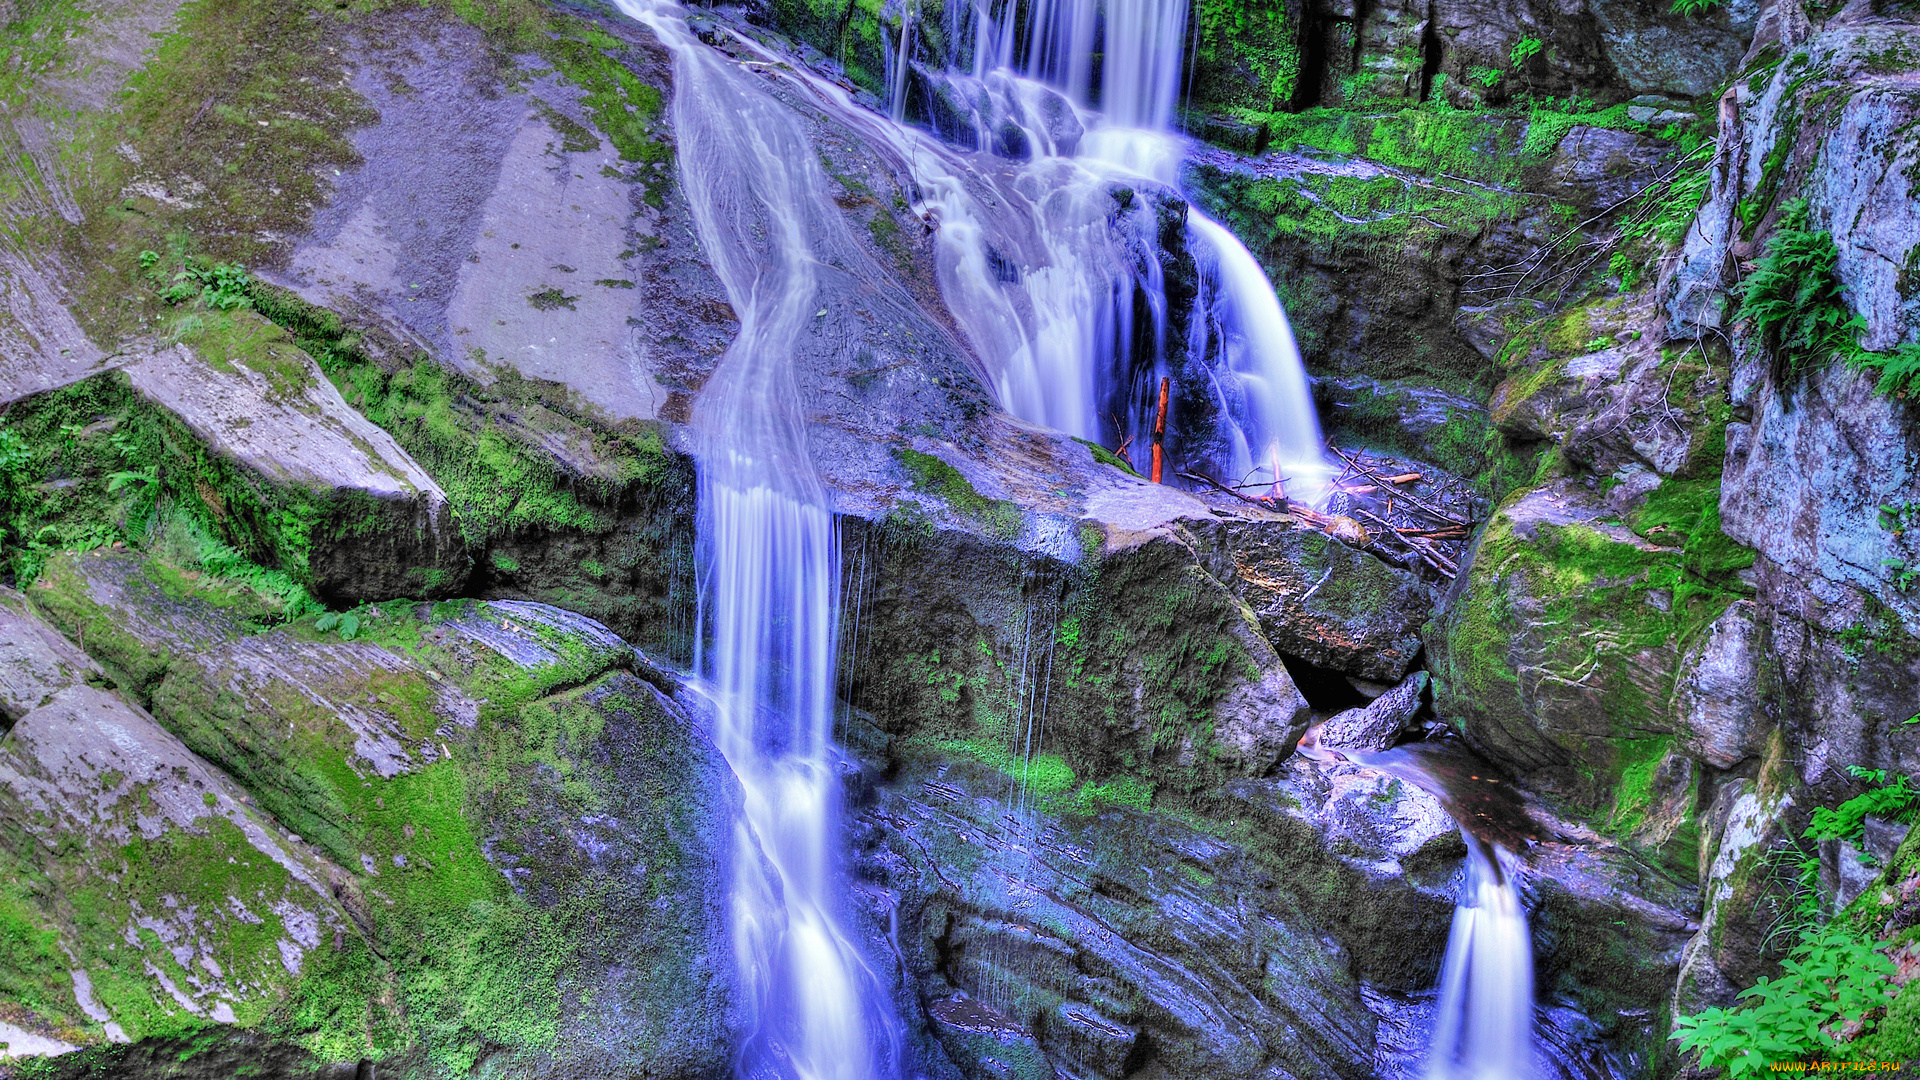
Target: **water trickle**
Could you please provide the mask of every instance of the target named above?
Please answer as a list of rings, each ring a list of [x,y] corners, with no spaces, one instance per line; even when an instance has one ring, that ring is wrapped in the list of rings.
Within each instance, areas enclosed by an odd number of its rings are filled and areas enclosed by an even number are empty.
[[[740,1062],[741,1076],[814,1080],[868,1080],[897,1073],[893,1020],[871,972],[841,920],[842,873],[836,857],[838,787],[832,734],[840,579],[840,549],[828,497],[809,456],[792,359],[796,338],[814,313],[821,252],[841,230],[813,149],[791,113],[767,96],[738,66],[692,38],[679,7],[648,0],[617,0],[625,13],[649,26],[673,55],[677,159],[702,246],[740,320],[740,330],[699,397],[693,420],[699,469],[698,514],[699,631],[695,660],[715,709],[715,740],[740,783],[745,808],[734,837],[730,923],[751,1028]]]

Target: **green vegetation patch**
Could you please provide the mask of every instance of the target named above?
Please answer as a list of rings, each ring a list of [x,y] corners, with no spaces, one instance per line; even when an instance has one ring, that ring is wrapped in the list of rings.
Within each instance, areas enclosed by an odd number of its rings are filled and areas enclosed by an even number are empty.
[[[1809,205],[1802,199],[1788,206],[1752,273],[1740,283],[1737,319],[1750,321],[1753,330],[1781,373],[1801,373],[1838,356],[1850,365],[1878,374],[1877,391],[1904,398],[1920,387],[1920,344],[1903,344],[1883,353],[1864,350],[1858,338],[1868,325],[1850,306],[1836,272],[1839,253],[1830,233],[1811,228]]]
[[[1111,805],[1145,811],[1151,804],[1153,784],[1133,776],[1116,776],[1102,782],[1080,782],[1063,757],[1053,753],[1025,754],[1013,753],[998,743],[975,739],[938,742],[939,751],[976,760],[1005,774],[1013,783],[1011,801],[1018,805],[1028,805],[1055,817],[1085,817]]]
[[[267,620],[296,617],[315,606],[307,591],[311,530],[319,512],[314,499],[302,490],[278,487],[208,451],[175,417],[141,399],[121,373],[113,372],[15,403],[0,424],[0,558],[14,581],[29,585],[54,553],[125,544],[152,549],[185,588],[206,588],[251,608],[250,616]]]
[[[1023,516],[1017,505],[1011,502],[982,496],[958,470],[939,458],[907,448],[895,450],[895,456],[908,473],[914,490],[937,496],[944,501],[954,514],[983,528],[988,534],[1003,540],[1018,538],[1022,528]]]

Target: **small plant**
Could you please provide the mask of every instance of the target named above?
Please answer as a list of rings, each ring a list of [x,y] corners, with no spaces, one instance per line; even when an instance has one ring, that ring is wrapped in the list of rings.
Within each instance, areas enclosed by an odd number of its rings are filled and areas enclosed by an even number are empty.
[[[1830,234],[1810,228],[1808,203],[1800,199],[1787,210],[1752,274],[1739,286],[1741,301],[1736,318],[1751,321],[1764,346],[1786,370],[1799,371],[1834,355],[1857,350],[1857,338],[1865,324],[1846,303],[1835,270],[1839,254]]]
[[[1849,930],[1833,927],[1805,936],[1784,964],[1780,979],[1762,979],[1738,995],[1748,1004],[1732,1009],[1709,1009],[1697,1015],[1676,1017],[1672,1035],[1685,1050],[1698,1052],[1705,1068],[1726,1068],[1735,1079],[1764,1072],[1772,1062],[1803,1059],[1841,1043],[1832,1032],[1843,1025],[1860,1025],[1868,1013],[1887,1004],[1889,983],[1895,972],[1892,962],[1874,949],[1873,944]]]
[[[144,469],[111,472],[107,479],[107,491],[111,495],[131,488],[126,519],[126,531],[134,537],[145,533],[157,507],[162,490],[157,468],[151,467]]]
[[[1673,13],[1685,16],[1693,16],[1701,14],[1723,5],[1726,0],[1675,0],[1671,9]]]
[[[1529,36],[1521,38],[1512,48],[1510,52],[1511,66],[1514,71],[1521,71],[1529,60],[1543,51],[1545,45],[1541,39]]]
[[[1883,504],[1878,509],[1878,523],[1881,528],[1891,533],[1895,541],[1903,538],[1907,531],[1920,521],[1920,502],[1906,501],[1901,503]],[[1889,558],[1882,560],[1882,565],[1890,567],[1893,587],[1901,594],[1909,592],[1916,584],[1920,584],[1920,566],[1903,559]]]
[[[1920,523],[1920,502],[1905,501],[1898,503],[1883,504],[1878,508],[1880,528],[1893,533],[1897,539],[1915,525]]]
[[[566,295],[559,288],[548,287],[529,295],[528,302],[535,309],[543,311],[551,311],[563,308],[570,311],[575,310],[575,303],[580,297]]]
[[[329,611],[316,618],[315,628],[323,633],[337,630],[342,640],[350,641],[356,639],[360,625],[360,617],[354,612],[333,612]]]
[[[0,484],[9,484],[21,478],[34,456],[32,449],[24,438],[12,429],[0,428]]]
[[[177,305],[199,300],[209,309],[225,311],[252,307],[251,291],[252,279],[243,266],[231,263],[206,264],[182,256],[172,277],[161,289],[160,296],[169,303]],[[164,259],[159,253],[147,249],[138,256],[139,265],[151,275]]]
[[[1920,390],[1920,343],[1901,344],[1887,352],[1873,352],[1857,349],[1847,354],[1848,362],[1854,367],[1879,373],[1876,392],[1903,399]]]
[[[1854,843],[1861,838],[1866,818],[1870,816],[1900,820],[1911,816],[1920,793],[1908,787],[1908,779],[1903,775],[1887,786],[1885,770],[1867,770],[1856,766],[1849,769],[1855,777],[1881,786],[1872,789],[1833,808],[1819,807],[1814,810],[1805,837],[1815,840],[1843,840]]]
[[[1469,69],[1466,77],[1486,88],[1490,89],[1498,85],[1504,76],[1503,72],[1498,68],[1483,66],[1477,66]]]
[[[1612,347],[1614,343],[1612,339],[1604,336],[1599,336],[1588,342],[1584,348],[1587,353],[1600,352]]]

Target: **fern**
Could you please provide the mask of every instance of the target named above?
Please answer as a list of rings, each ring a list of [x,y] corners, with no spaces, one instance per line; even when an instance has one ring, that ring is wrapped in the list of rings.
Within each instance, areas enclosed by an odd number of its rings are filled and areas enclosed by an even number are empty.
[[[1886,353],[1857,350],[1848,355],[1848,362],[1855,367],[1880,373],[1876,388],[1879,393],[1904,398],[1920,390],[1920,342],[1901,345]]]
[[[1856,841],[1860,839],[1867,816],[1898,818],[1909,816],[1920,793],[1908,787],[1908,779],[1901,775],[1893,784],[1872,789],[1833,808],[1820,807],[1813,811],[1809,826],[1804,834],[1808,839]],[[1862,771],[1856,775],[1873,783],[1885,784],[1885,771]]]
[[[1808,203],[1804,199],[1791,204],[1752,274],[1739,287],[1741,302],[1736,318],[1751,321],[1766,350],[1789,370],[1800,371],[1835,354],[1851,355],[1858,351],[1857,336],[1866,325],[1848,306],[1835,273],[1839,253],[1830,234],[1810,228]]]
[[[1543,51],[1544,45],[1541,39],[1525,35],[1512,48],[1510,52],[1511,67],[1515,72],[1520,71],[1530,59]]]
[[[1723,5],[1726,0],[1674,0],[1671,10],[1673,13],[1688,16],[1698,15]]]

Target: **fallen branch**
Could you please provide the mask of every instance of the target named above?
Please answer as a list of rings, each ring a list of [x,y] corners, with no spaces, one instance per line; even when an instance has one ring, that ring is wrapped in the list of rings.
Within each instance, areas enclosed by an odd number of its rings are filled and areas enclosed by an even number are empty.
[[[1409,492],[1398,492],[1400,497],[1429,514],[1443,521],[1463,527],[1470,527],[1470,523],[1421,500]],[[1329,449],[1342,458],[1352,468],[1377,481],[1382,479],[1379,474],[1347,454],[1336,446],[1329,444]]]

